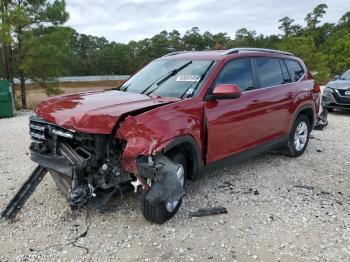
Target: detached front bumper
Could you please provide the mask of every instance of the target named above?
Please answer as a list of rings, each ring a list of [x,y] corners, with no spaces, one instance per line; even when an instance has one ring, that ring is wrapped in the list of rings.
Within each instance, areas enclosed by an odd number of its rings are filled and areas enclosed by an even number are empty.
[[[327,91],[327,89],[326,89],[322,96],[322,99],[321,104],[323,108],[331,109],[350,110],[350,96],[346,96],[345,93],[346,90],[342,90],[332,89]]]
[[[77,167],[76,165],[70,165],[67,160],[63,157],[56,155],[48,154],[50,155],[44,155],[37,152],[33,150],[31,150],[31,160],[35,162],[39,165],[46,168],[67,176],[72,177],[74,172]]]

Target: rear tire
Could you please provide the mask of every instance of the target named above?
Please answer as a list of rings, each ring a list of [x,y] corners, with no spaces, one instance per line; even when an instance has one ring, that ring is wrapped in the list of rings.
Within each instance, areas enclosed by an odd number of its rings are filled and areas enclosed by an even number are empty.
[[[176,214],[182,203],[182,198],[175,204],[173,205],[166,201],[162,202],[158,204],[152,204],[148,201],[147,201],[145,197],[148,192],[144,192],[141,197],[141,209],[142,213],[146,220],[150,221],[151,223],[162,224],[173,217]],[[175,151],[168,154],[169,159],[175,163],[179,164],[183,169],[184,174],[183,175],[183,186],[185,181],[187,173],[187,163],[186,159],[181,151]]]
[[[299,115],[295,121],[291,130],[287,145],[285,146],[284,151],[285,154],[291,157],[298,157],[302,155],[306,149],[308,144],[311,130],[310,125],[309,119],[304,115]]]

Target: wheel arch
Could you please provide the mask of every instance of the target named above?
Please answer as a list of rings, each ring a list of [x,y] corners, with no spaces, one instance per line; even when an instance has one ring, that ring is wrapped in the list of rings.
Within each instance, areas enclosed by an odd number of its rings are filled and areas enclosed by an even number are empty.
[[[184,150],[187,155],[188,153],[190,157],[186,156],[186,160],[188,161],[189,173],[188,171],[189,177],[190,179],[195,180],[197,175],[198,175],[203,166],[203,162],[202,161],[200,148],[198,144],[194,138],[192,136],[188,135],[184,135],[173,139],[173,140],[164,147],[163,152],[165,154],[170,152],[171,151],[179,149]]]
[[[311,130],[310,131],[312,130],[316,122],[316,113],[315,108],[311,105],[303,105],[305,106],[301,106],[296,112],[293,117],[293,121],[292,121],[289,129],[289,133],[290,133],[294,124],[294,123],[299,115],[305,115],[308,119],[310,123]]]

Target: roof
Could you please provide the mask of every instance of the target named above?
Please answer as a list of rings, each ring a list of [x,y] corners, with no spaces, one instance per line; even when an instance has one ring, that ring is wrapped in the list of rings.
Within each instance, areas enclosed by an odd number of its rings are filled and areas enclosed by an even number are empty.
[[[239,54],[244,53],[263,55],[269,54],[275,56],[281,55],[286,56],[295,56],[291,53],[277,50],[270,49],[254,48],[232,48],[234,49],[224,50],[218,50],[196,51],[178,51],[167,54],[162,57],[162,58],[171,59],[210,59],[219,60],[223,59],[229,55]]]

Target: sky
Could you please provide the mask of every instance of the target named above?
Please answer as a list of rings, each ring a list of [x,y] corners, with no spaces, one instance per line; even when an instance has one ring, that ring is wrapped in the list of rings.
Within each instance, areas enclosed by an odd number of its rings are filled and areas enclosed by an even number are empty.
[[[350,10],[350,0],[333,0],[329,1],[305,0],[233,0],[118,0],[114,1],[108,0],[66,0],[67,11],[71,14],[67,24],[81,33],[104,37],[111,41],[126,43],[132,40],[140,40],[154,35],[164,30],[170,31],[176,29],[182,34],[193,27],[199,27],[201,32],[210,31],[211,33],[226,32],[229,36],[233,37],[238,29],[245,27],[250,30],[255,30],[258,34],[262,33],[266,35],[281,33],[278,28],[279,24],[278,20],[286,16],[294,19],[296,23],[303,25],[306,14],[312,11],[317,4],[325,3],[329,6],[323,22],[337,22],[342,15]]]

